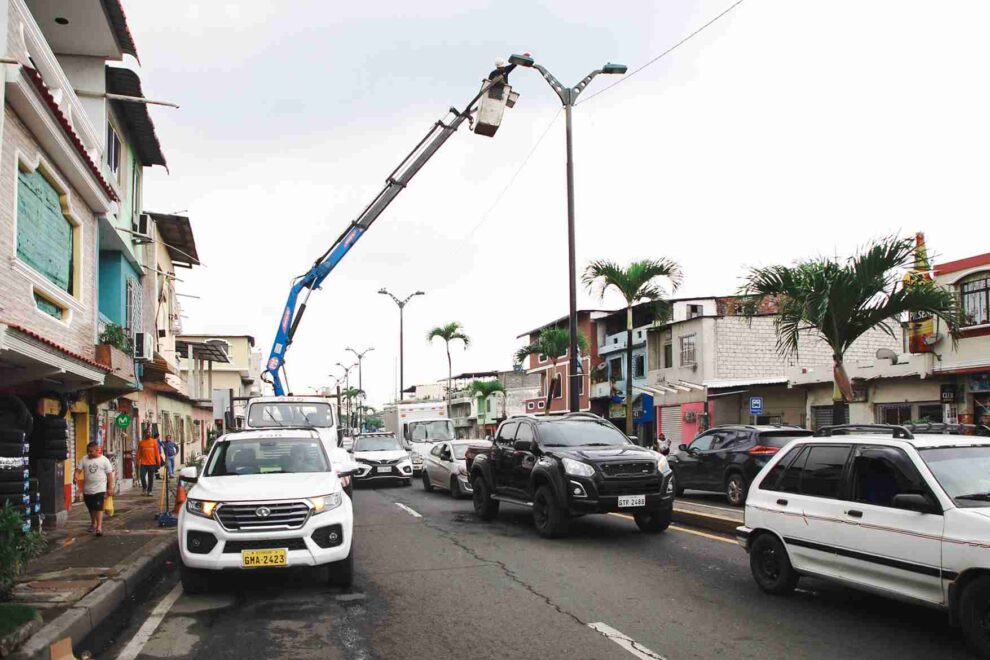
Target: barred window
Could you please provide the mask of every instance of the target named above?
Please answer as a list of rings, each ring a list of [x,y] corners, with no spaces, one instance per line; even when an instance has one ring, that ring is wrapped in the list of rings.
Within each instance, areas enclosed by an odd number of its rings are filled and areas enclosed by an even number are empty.
[[[680,354],[680,362],[681,366],[690,366],[696,364],[696,337],[693,335],[681,337],[680,342],[681,349]]]
[[[960,287],[961,291],[964,325],[977,325],[990,323],[990,274],[980,273],[975,276],[963,281]]]

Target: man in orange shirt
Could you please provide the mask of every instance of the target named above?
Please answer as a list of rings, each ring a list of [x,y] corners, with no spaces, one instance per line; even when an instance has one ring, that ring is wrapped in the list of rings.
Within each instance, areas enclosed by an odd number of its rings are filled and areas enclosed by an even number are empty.
[[[138,459],[142,488],[146,496],[151,496],[155,480],[155,474],[158,470],[162,462],[158,442],[149,432],[139,443],[138,448]]]

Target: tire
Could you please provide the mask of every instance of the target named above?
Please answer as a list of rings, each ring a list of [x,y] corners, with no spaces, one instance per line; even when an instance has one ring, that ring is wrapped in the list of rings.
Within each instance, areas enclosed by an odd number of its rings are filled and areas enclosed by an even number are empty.
[[[983,576],[975,579],[967,585],[961,595],[959,602],[959,621],[967,640],[982,658],[990,656],[990,576]]]
[[[353,556],[354,552],[352,543],[350,552],[345,559],[332,563],[327,566],[327,583],[332,586],[347,588],[351,587],[353,582]]]
[[[67,460],[68,456],[68,452],[64,450],[58,451],[49,451],[47,450],[42,452],[35,456],[35,458],[42,459],[61,461]]]
[[[45,440],[41,448],[43,452],[67,451],[67,439],[60,439],[56,440]]]
[[[34,424],[34,434],[48,434],[54,432],[68,433],[68,421],[65,417],[53,415],[44,415],[46,416],[36,418]]]
[[[421,472],[421,476],[423,487],[425,492],[433,492],[434,488],[430,480],[427,472],[425,468]]]
[[[650,511],[634,514],[634,518],[637,525],[642,532],[650,534],[655,534],[663,532],[669,527],[672,519],[672,509],[659,509]]]
[[[29,493],[25,483],[19,482],[0,482],[0,496],[6,495],[9,496],[22,496]]]
[[[33,429],[34,419],[30,412],[21,399],[15,395],[5,394],[0,394],[0,427],[7,429],[19,430],[29,436]]]
[[[763,533],[754,540],[750,549],[750,565],[753,576],[759,588],[766,593],[773,595],[787,595],[793,592],[797,584],[799,576],[790,563],[785,547],[775,536],[769,533]]]
[[[0,469],[0,483],[21,483],[27,481],[27,478],[25,474],[27,468],[22,468],[18,469]]]
[[[533,500],[533,513],[534,523],[538,532],[542,537],[550,539],[556,538],[566,533],[569,521],[568,512],[557,504],[552,489],[547,485],[541,485],[536,490]]]
[[[181,582],[184,592],[191,595],[202,594],[209,590],[209,571],[202,569],[197,569],[188,567],[180,561],[180,576]]]
[[[29,454],[30,445],[20,443],[0,442],[0,457],[21,457]]]
[[[27,442],[27,436],[22,430],[7,428],[0,428],[0,445],[8,444],[23,444]]]
[[[744,507],[748,490],[748,486],[743,476],[737,472],[729,475],[726,481],[725,491],[729,504],[735,507]]]
[[[483,476],[479,474],[474,477],[473,484],[473,501],[475,513],[483,520],[489,521],[493,519],[497,516],[499,509],[499,502],[492,499],[488,486]]]
[[[675,497],[683,497],[685,488],[682,486],[677,478],[676,473],[671,475],[671,478],[673,482],[674,488]]]

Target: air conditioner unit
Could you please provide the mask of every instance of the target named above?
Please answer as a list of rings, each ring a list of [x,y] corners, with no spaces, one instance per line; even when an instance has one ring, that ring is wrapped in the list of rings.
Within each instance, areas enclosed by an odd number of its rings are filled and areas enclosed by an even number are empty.
[[[148,243],[152,242],[152,229],[153,222],[148,213],[143,213],[138,215],[136,224],[134,226],[134,233],[132,236],[134,243]]]
[[[152,334],[143,332],[135,332],[134,351],[134,356],[136,361],[144,362],[153,360],[155,341]]]
[[[697,412],[689,411],[684,414],[683,418],[685,422],[692,422],[696,421],[697,417]]]

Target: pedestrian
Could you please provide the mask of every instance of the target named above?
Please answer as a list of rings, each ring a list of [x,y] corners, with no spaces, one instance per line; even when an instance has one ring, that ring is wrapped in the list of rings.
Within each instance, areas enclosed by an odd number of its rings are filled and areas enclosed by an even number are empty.
[[[156,472],[158,471],[160,464],[160,455],[158,441],[149,433],[139,442],[138,451],[138,460],[140,471],[140,478],[143,492],[147,497],[152,495]]]
[[[663,432],[658,432],[657,436],[654,442],[654,450],[664,455],[668,455],[670,450],[670,440],[668,440]]]
[[[82,482],[83,497],[91,519],[91,525],[88,531],[99,536],[103,536],[103,525],[104,504],[106,499],[112,491],[113,483],[113,468],[111,462],[103,455],[101,446],[96,442],[90,442],[87,446],[87,456],[80,461],[77,471],[77,479]]]
[[[163,447],[166,460],[168,476],[170,477],[174,476],[175,458],[178,452],[178,446],[173,440],[171,435],[167,433]]]
[[[161,438],[159,434],[155,433],[154,436],[158,446],[159,457],[158,466],[159,468],[165,465],[165,455],[164,442]],[[155,472],[155,478],[160,481],[162,477],[160,470]]]

